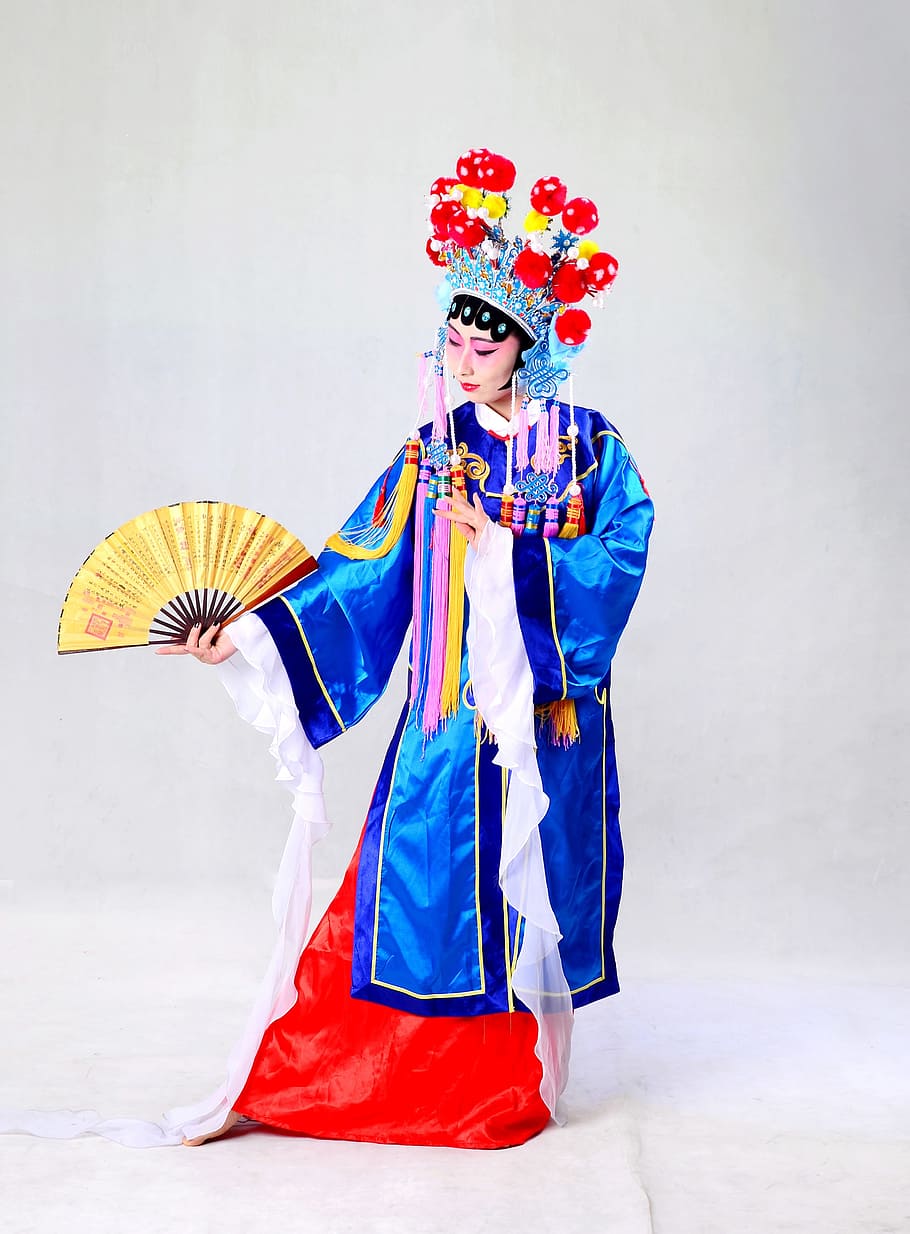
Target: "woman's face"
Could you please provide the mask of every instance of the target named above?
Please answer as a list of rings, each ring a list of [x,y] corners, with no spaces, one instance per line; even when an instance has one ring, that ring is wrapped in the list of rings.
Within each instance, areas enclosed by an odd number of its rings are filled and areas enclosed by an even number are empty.
[[[494,342],[489,333],[464,324],[458,318],[447,322],[446,362],[455,379],[471,402],[505,406],[511,401],[510,384],[520,346],[519,336],[514,333],[501,342]]]

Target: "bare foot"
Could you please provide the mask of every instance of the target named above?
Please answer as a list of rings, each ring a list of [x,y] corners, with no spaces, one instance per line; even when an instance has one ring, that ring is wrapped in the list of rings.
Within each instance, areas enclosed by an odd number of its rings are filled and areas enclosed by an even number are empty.
[[[184,1146],[198,1146],[210,1140],[219,1138],[232,1128],[239,1120],[241,1116],[237,1111],[231,1109],[225,1121],[220,1128],[190,1139],[184,1138],[182,1142]]]

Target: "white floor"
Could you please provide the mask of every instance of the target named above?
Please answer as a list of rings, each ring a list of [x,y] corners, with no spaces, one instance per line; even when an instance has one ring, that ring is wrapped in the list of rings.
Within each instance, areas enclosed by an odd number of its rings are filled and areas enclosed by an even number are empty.
[[[623,994],[578,1014],[567,1126],[551,1129],[524,1147],[494,1154],[311,1141],[250,1128],[202,1149],[129,1150],[95,1139],[53,1143],[20,1136],[0,1137],[0,1229],[16,1234],[145,1234],[150,1231],[267,1231],[446,1233],[595,1230],[610,1234],[772,1234],[885,1234],[910,1231],[910,991],[881,986],[638,979],[626,964]],[[106,1115],[150,1116],[212,1088],[268,951],[270,926],[264,915],[212,897],[204,908],[148,891],[128,903],[123,897],[90,903],[75,896],[26,908],[11,894],[1,897],[0,1106],[94,1108]]]

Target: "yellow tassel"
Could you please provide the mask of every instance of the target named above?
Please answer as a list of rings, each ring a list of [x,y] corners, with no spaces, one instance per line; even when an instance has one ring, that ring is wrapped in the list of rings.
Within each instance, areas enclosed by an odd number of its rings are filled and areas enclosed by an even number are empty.
[[[443,719],[455,714],[459,706],[461,690],[461,668],[464,626],[464,609],[465,587],[464,582],[467,539],[453,527],[449,551],[449,586],[445,662],[441,698],[441,715]]]
[[[566,511],[566,520],[559,533],[559,538],[568,539],[578,537],[580,530],[580,523],[583,511],[583,504],[580,496],[576,495],[569,498]]]
[[[385,557],[397,543],[411,515],[418,476],[420,452],[420,441],[410,438],[405,447],[405,459],[401,474],[386,502],[387,507],[392,507],[393,513],[387,532],[379,544],[368,546],[343,537],[341,532],[333,534],[326,543],[326,547],[350,559],[357,560],[369,560]]]
[[[534,709],[547,733],[549,744],[567,747],[580,740],[580,731],[574,699],[566,698],[549,703]]]
[[[554,702],[551,706],[551,740],[556,744],[567,746],[576,742],[580,739],[580,733],[575,702],[571,697]]]

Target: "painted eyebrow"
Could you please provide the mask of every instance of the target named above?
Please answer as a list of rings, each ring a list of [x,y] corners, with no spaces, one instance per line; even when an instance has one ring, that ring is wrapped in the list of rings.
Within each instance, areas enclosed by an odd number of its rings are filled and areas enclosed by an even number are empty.
[[[448,324],[448,332],[460,342],[468,341],[476,344],[480,344],[494,348],[499,348],[503,343],[481,336],[481,337],[471,336],[466,340],[455,330]]]

